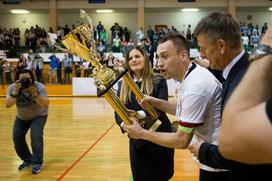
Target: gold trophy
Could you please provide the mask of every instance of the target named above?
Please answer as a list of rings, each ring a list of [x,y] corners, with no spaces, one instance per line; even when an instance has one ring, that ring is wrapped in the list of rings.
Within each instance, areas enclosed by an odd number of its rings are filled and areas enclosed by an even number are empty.
[[[93,67],[93,72],[91,76],[95,79],[98,91],[98,97],[104,95],[106,99],[117,113],[123,121],[127,125],[133,124],[131,118],[134,118],[138,120],[142,127],[154,131],[160,126],[161,122],[158,118],[158,115],[154,108],[147,103],[146,110],[152,119],[146,121],[142,120],[137,116],[137,112],[128,110],[115,93],[111,87],[121,78],[127,83],[132,91],[135,95],[138,100],[145,98],[143,94],[127,72],[127,68],[123,71],[111,69],[100,63],[99,58],[97,53],[95,40],[93,36],[93,28],[91,18],[82,10],[80,10],[80,14],[81,18],[86,18],[90,24],[84,24],[80,26],[73,30],[68,34],[61,40],[62,44],[67,48],[68,52],[85,60],[90,62]]]

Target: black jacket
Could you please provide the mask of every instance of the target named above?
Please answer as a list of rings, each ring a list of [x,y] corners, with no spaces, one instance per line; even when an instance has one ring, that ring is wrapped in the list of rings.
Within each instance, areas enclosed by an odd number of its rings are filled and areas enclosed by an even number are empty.
[[[173,175],[174,171],[174,149],[164,147],[148,141],[140,140],[130,139],[129,145],[130,149],[130,161],[133,178],[134,181],[166,181],[170,179]],[[155,74],[153,78],[153,91],[151,96],[161,99],[168,100],[168,92],[166,80],[159,74]],[[159,119],[162,123],[157,130],[159,132],[171,132],[171,124],[166,114],[166,113],[157,110],[158,116],[159,114]],[[131,100],[132,101],[125,105],[129,109],[136,110],[134,111],[142,110],[136,99],[134,94],[132,92]],[[120,125],[122,121],[119,116],[115,113],[116,122]],[[122,81],[121,83],[120,81],[118,90],[116,95],[120,96],[120,90]],[[140,83],[136,84],[140,87]]]
[[[201,146],[199,152],[199,161],[204,164],[214,168],[226,169],[230,170],[232,180],[243,181],[258,181],[262,178],[265,178],[267,180],[272,180],[272,165],[250,165],[230,160],[224,158],[220,153],[218,149],[218,146],[210,144],[205,142]],[[229,98],[237,86],[240,82],[246,72],[249,65],[248,59],[248,55],[246,52],[231,69],[227,78],[223,83],[222,106],[222,111],[226,103]],[[254,150],[251,151],[254,152]],[[231,134],[231,129],[230,132]]]

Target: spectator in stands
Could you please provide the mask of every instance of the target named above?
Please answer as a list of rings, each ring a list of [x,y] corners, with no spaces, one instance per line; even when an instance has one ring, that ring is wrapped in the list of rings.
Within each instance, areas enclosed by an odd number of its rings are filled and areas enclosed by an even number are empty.
[[[25,69],[27,66],[27,61],[23,54],[20,54],[20,56],[19,60],[17,64],[17,70],[21,69]]]
[[[33,67],[35,54],[34,54],[32,49],[30,49],[28,54],[27,61],[27,65],[26,69],[31,71],[35,68]]]
[[[30,47],[30,34],[29,29],[26,29],[24,33],[25,41],[25,47]]]
[[[105,46],[101,40],[100,39],[98,47],[97,48],[97,49],[99,53],[100,57],[104,57],[103,56],[105,52],[106,51]]]
[[[128,49],[126,48],[128,47],[127,44],[128,43],[125,39],[124,37],[121,42],[121,52],[123,55],[124,57]]]
[[[249,40],[248,35],[247,37],[243,31],[242,34],[241,39],[243,46],[244,50],[248,51],[249,50],[249,46],[248,48],[249,44]]]
[[[152,42],[148,37],[147,40],[145,42],[144,48],[149,58],[151,65],[152,69],[153,68],[153,64],[155,49]]]
[[[112,49],[113,52],[120,52],[121,42],[121,40],[117,34],[113,40]]]
[[[258,25],[255,25],[255,26],[252,31],[254,31],[252,32],[256,31],[258,36],[261,37],[262,33],[261,34],[261,30]]]
[[[252,28],[252,23],[250,23],[247,25],[247,29],[245,30],[247,30],[246,34],[249,38],[249,40],[252,35],[253,27]]]
[[[66,23],[65,27],[62,27],[64,33],[64,37],[65,36],[71,31],[68,25]]]
[[[40,43],[39,42],[40,49],[42,53],[45,53],[46,49],[46,48],[48,45],[47,40],[46,42],[46,38],[41,38]]]
[[[136,45],[135,44],[135,43],[131,37],[127,43],[127,45],[128,47]]]
[[[117,58],[115,59],[114,60],[114,68],[113,69],[118,71],[121,72],[124,70],[124,66],[125,62],[124,58],[122,59]]]
[[[17,70],[17,65],[15,63],[11,63],[10,71],[11,83],[14,83],[15,81],[15,77]]]
[[[55,79],[55,81],[53,82],[57,83],[57,70],[59,66],[60,62],[59,58],[56,57],[55,53],[53,53],[49,58],[50,62],[49,73],[49,83],[53,83],[52,80],[53,79]]]
[[[59,63],[57,69],[57,82],[60,84],[62,84],[62,64],[59,60]]]
[[[13,32],[13,36],[15,45],[16,48],[20,48],[20,32],[19,28],[14,28]]]
[[[3,85],[3,59],[0,59],[0,84]]]
[[[112,53],[110,53],[105,57],[107,58],[103,61],[105,61],[107,65],[107,67],[112,69],[114,65],[114,60],[115,58]]]
[[[54,28],[50,27],[48,32],[47,35],[47,37],[48,47],[51,52],[54,46],[50,40],[49,41],[49,37],[48,33],[53,33],[54,33],[53,29]]]
[[[62,65],[64,72],[64,83],[66,84],[70,84],[70,75],[72,72],[71,64],[72,64],[71,60],[72,59],[68,58],[68,54],[65,53],[64,55],[64,59],[62,60],[62,64],[64,65]]]
[[[104,28],[99,34],[100,40],[103,44],[105,46],[105,50],[107,46],[107,36],[106,31]]]
[[[0,29],[0,50],[3,50],[4,48],[5,43],[4,38],[4,34],[2,29]]]
[[[262,35],[265,34],[268,28],[267,23],[264,23],[263,27],[262,25],[262,31],[261,29]]]
[[[64,35],[64,31],[63,30],[59,25],[56,33],[57,35],[57,39],[60,41]]]
[[[137,41],[137,45],[141,45],[142,43],[142,39],[143,41],[144,35],[143,29],[141,26],[140,31],[139,29],[136,33]]]
[[[11,51],[13,47],[12,38],[11,37],[12,35],[8,32],[4,35],[5,39],[5,46],[7,50]]]
[[[191,26],[189,23],[187,29],[186,34],[186,38],[189,40],[191,40],[192,36],[191,30]]]
[[[250,42],[253,48],[257,47],[258,46],[260,42],[260,38],[257,34],[257,31],[254,31],[252,36],[250,38]]]
[[[97,30],[96,27],[93,27],[93,36],[95,41],[97,42],[99,39],[99,35]]]
[[[37,42],[37,37],[34,30],[35,29],[31,30],[29,35],[30,43],[30,48],[34,51],[32,52],[36,52]]]
[[[11,67],[10,63],[6,60],[4,60],[3,63],[3,70],[5,75],[6,83],[6,84],[10,84],[11,82]]]
[[[82,66],[79,62],[75,62],[74,66],[75,72],[76,77],[81,77],[81,72]]]
[[[111,40],[113,40],[116,36],[117,35],[118,35],[119,30],[118,23],[115,22],[113,26],[110,28],[111,32]]]
[[[104,25],[102,25],[101,21],[99,21],[97,27],[96,28],[98,32],[99,37],[99,41],[100,39],[101,41],[100,32],[102,32],[104,28]]]
[[[84,77],[89,77],[90,73],[89,75],[89,66],[90,62],[88,61],[84,61],[82,65],[84,70]]]
[[[155,50],[156,50],[158,43],[158,42],[160,38],[159,33],[156,29],[155,32],[153,36],[153,43]]]
[[[151,26],[150,24],[149,27],[147,31],[146,30],[147,36],[150,40],[152,43],[153,45],[153,41],[154,31]]]
[[[153,65],[153,71],[156,73],[160,73],[160,68],[159,70],[158,61],[156,57],[154,64]]]
[[[43,77],[44,60],[41,56],[39,56],[41,55],[37,52],[35,55],[33,64],[33,68],[34,68],[37,80],[37,81],[42,83],[44,82]]]
[[[127,42],[130,40],[130,32],[127,27],[124,27],[124,33],[123,31],[125,39]]]

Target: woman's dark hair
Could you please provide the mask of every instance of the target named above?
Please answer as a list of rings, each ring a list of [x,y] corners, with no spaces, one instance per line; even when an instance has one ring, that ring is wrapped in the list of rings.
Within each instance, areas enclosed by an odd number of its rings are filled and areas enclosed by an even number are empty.
[[[32,72],[32,71],[25,69],[20,69],[18,70],[17,71],[15,77],[15,81],[19,80],[20,74],[22,74],[29,73],[31,77],[32,81],[33,84],[35,80],[34,77],[34,76]]]

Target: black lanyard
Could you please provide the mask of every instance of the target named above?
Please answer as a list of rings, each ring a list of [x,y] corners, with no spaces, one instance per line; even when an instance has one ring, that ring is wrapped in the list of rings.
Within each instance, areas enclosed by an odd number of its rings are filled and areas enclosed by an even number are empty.
[[[184,78],[184,81],[186,77],[196,68],[196,64],[192,63],[192,65],[187,72]]]

